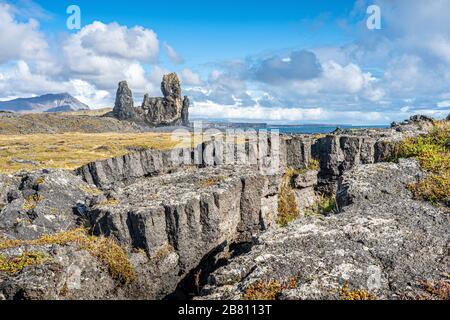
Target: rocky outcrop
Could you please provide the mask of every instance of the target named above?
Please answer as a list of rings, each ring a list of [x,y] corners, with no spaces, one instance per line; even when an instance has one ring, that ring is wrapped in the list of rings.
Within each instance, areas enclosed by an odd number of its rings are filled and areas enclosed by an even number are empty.
[[[196,172],[180,172],[142,180],[122,189],[115,190],[115,203],[111,206],[106,200],[92,207],[90,215],[95,234],[104,234],[114,238],[125,247],[144,250],[151,261],[162,260],[164,266],[171,265],[171,273],[175,275],[170,284],[166,282],[166,287],[172,286],[165,294],[171,293],[176,287],[179,281],[207,255],[219,247],[223,247],[235,242],[249,241],[252,235],[263,229],[263,225],[271,223],[261,218],[261,199],[265,197],[268,183],[267,178],[250,169],[228,167],[204,168]],[[155,274],[164,275],[168,270],[155,268]],[[152,293],[154,298],[162,298],[156,294],[156,287]]]
[[[73,172],[62,170],[47,170],[0,177],[0,239],[0,259],[15,259],[26,253],[40,252],[46,258],[15,273],[0,272],[0,299],[157,299],[180,294],[201,294],[204,299],[241,298],[245,290],[253,283],[272,279],[283,281],[295,280],[297,286],[281,290],[280,297],[286,299],[336,299],[347,284],[352,288],[366,290],[378,298],[412,298],[421,292],[421,281],[430,280],[441,281],[443,273],[448,272],[449,219],[444,210],[413,198],[407,186],[427,176],[414,160],[402,160],[398,163],[388,163],[395,143],[412,132],[388,129],[378,130],[343,131],[318,139],[308,136],[257,137],[247,136],[234,146],[214,138],[194,148],[175,149],[170,151],[140,150],[117,158],[93,162]],[[76,241],[54,240],[39,244],[19,241],[32,241],[48,234],[54,235],[83,226],[93,233],[93,239],[108,239],[123,250],[136,276],[135,281],[124,283],[84,245]],[[283,199],[282,186],[289,186],[289,202],[298,208],[300,218],[283,229],[277,225],[279,201]],[[316,191],[324,187],[336,196],[336,213],[320,216],[306,210],[320,200]],[[126,116],[131,94],[123,84],[118,105]],[[163,92],[169,97],[179,96],[175,85],[163,87]],[[319,159],[320,170],[311,170],[311,158]]]
[[[43,170],[27,174],[19,174],[15,176],[0,176],[1,195],[0,200],[1,215],[0,224],[0,236],[7,235],[14,238],[27,240],[34,239],[43,234],[49,234],[78,227],[81,221],[92,196],[92,188],[79,177],[64,170]]]
[[[181,85],[178,76],[174,73],[164,75],[161,85],[161,90],[164,97],[150,97],[147,93],[144,97],[141,107],[135,108],[131,91],[125,81],[120,82],[117,92],[115,106],[112,113],[113,116],[120,120],[127,120],[141,124],[145,124],[152,127],[165,126],[175,126],[179,125],[188,126],[189,122],[188,118],[189,112],[189,99],[185,95],[184,99],[181,94]]]
[[[425,133],[430,130],[429,129],[433,127],[435,120],[432,118],[428,116],[422,115],[414,115],[409,119],[399,123],[395,122],[391,124],[391,128],[395,129],[396,131],[403,132],[410,132],[412,131]]]
[[[115,103],[114,107],[112,112],[115,117],[120,120],[132,120],[138,118],[137,111],[134,107],[134,102],[132,92],[129,88],[126,81],[121,81],[118,86]]]
[[[113,238],[126,252],[137,275],[136,281],[128,285],[120,284],[88,251],[77,249],[76,242],[65,243],[63,238],[48,244],[17,246],[2,251],[2,255],[9,257],[18,256],[24,252],[39,252],[46,256],[46,262],[31,266],[18,276],[0,272],[0,298],[65,299],[82,299],[115,298],[160,299],[174,291],[181,280],[206,256],[233,243],[249,241],[253,235],[274,224],[273,216],[261,215],[262,202],[269,194],[269,179],[251,168],[221,166],[182,171],[138,180],[127,186],[114,188],[105,193],[88,185],[78,177],[65,170],[45,171],[20,177],[5,177],[0,181],[6,192],[2,197],[3,205],[0,222],[0,237],[9,239],[32,240],[40,239],[44,234],[56,234],[82,226],[88,227],[95,235]],[[97,279],[102,282],[101,290],[95,290],[96,284],[88,279]]]
[[[83,166],[75,171],[86,181],[103,189],[107,189],[114,185],[129,184],[140,178],[164,173],[189,167],[198,167],[215,166],[224,164],[231,165],[249,165],[253,166],[267,175],[282,175],[287,167],[295,169],[303,169],[307,167],[312,158],[311,153],[312,139],[308,137],[301,137],[297,136],[276,138],[269,136],[262,139],[253,136],[245,143],[240,145],[230,144],[223,141],[208,141],[194,148],[185,148],[163,151],[153,149],[137,151],[119,157],[93,162]]]
[[[413,116],[411,119],[399,124],[393,124],[392,128],[386,129],[341,130],[322,138],[317,139],[312,147],[312,156],[320,161],[319,184],[319,189],[326,193],[335,193],[339,178],[346,172],[359,165],[369,164],[390,161],[394,155],[396,144],[405,138],[427,133],[432,128],[433,120],[425,116]]]
[[[362,165],[349,171],[343,175],[338,194],[342,213],[325,217],[302,217],[287,228],[271,230],[257,237],[250,252],[231,259],[228,263],[211,274],[208,285],[204,287],[201,299],[241,299],[246,289],[257,282],[275,280],[281,283],[295,280],[295,286],[280,290],[280,299],[341,299],[347,285],[350,290],[362,290],[372,297],[380,299],[415,299],[427,294],[423,281],[447,281],[447,273],[450,266],[448,251],[449,237],[448,230],[450,222],[445,210],[414,199],[406,187],[424,174],[414,160],[402,160],[399,164],[387,163]]]

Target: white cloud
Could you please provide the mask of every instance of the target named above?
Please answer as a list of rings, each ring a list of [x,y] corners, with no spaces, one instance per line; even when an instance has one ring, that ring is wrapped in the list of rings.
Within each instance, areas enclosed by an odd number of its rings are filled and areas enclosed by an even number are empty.
[[[186,68],[182,70],[181,75],[182,80],[184,84],[193,86],[197,86],[202,84],[202,81],[200,75],[192,71],[191,69]]]
[[[444,100],[446,101],[441,101],[437,103],[437,107],[440,108],[449,108],[450,106],[450,100]]]
[[[166,54],[170,61],[175,64],[183,64],[184,62],[184,61],[183,57],[178,54],[173,47],[172,47],[166,43],[164,43],[164,46]]]
[[[104,24],[100,22],[96,22],[86,26],[77,33],[69,37],[63,47],[66,63],[70,74],[91,82],[102,89],[113,90],[121,80],[127,80],[136,90],[143,91],[149,86],[144,69],[140,62],[146,62],[148,63],[156,61],[159,50],[159,43],[156,35],[152,30],[148,30],[141,27],[127,28],[116,23],[108,24]]]
[[[258,105],[250,106],[227,105],[219,104],[209,101],[195,102],[191,109],[190,113],[193,118],[211,118],[220,119],[224,118],[232,120],[240,120],[263,121],[272,123],[277,122],[285,123],[294,122],[313,122],[317,123],[335,121],[338,119],[344,119],[348,122],[356,124],[380,124],[388,122],[395,117],[391,114],[382,114],[381,112],[341,111],[330,110],[318,107],[314,108],[285,108],[281,107],[271,108],[263,107]]]
[[[68,87],[72,90],[66,90],[72,93],[73,96],[82,102],[88,105],[92,108],[99,108],[107,106],[111,106],[113,98],[109,92],[104,90],[98,90],[91,84],[85,81],[79,79],[69,80]]]
[[[159,42],[156,33],[152,30],[146,29],[140,26],[136,26],[131,28],[114,23],[106,24],[96,21],[84,27],[76,34],[72,37],[72,41],[76,42],[76,46],[79,46],[90,53],[99,56],[132,60],[136,60],[144,62],[155,62],[158,56],[159,50]]]
[[[35,60],[48,58],[48,44],[43,35],[39,30],[39,23],[33,19],[29,19],[28,22],[18,22],[15,17],[13,7],[4,3],[0,3],[0,57],[0,64],[10,60],[27,59],[31,59]]]

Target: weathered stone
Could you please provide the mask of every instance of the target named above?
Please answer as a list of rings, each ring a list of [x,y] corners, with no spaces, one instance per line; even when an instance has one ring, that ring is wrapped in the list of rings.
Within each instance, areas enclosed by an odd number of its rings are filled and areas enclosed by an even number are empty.
[[[119,83],[118,88],[116,95],[116,99],[115,104],[113,110],[113,114],[117,119],[122,120],[131,120],[136,118],[136,111],[134,107],[134,102],[132,93],[128,86],[127,81],[123,81]]]
[[[28,239],[34,239],[45,233],[52,233],[76,227],[85,213],[84,208],[90,204],[91,190],[90,186],[79,177],[65,170],[44,170],[21,175],[19,179],[10,179],[8,189],[3,189],[1,193],[7,195],[7,199],[3,199],[3,208],[1,208],[0,231],[9,238]]]
[[[95,233],[113,237],[124,246],[133,249],[144,249],[152,259],[156,259],[160,252],[170,246],[177,258],[178,277],[171,284],[171,290],[164,292],[169,295],[183,277],[201,261],[204,256],[227,243],[246,241],[266,227],[261,220],[263,195],[267,184],[266,178],[250,168],[240,167],[206,167],[193,171],[179,172],[140,180],[126,187],[116,189],[116,203],[112,205],[104,204],[94,206],[89,214]],[[270,218],[266,218],[266,225]],[[155,298],[161,298],[155,294]]]
[[[116,102],[112,115],[121,120],[127,120],[135,122],[139,124],[145,124],[152,127],[163,126],[188,125],[189,103],[189,99],[181,96],[181,87],[179,79],[175,72],[164,76],[161,85],[161,90],[164,97],[150,97],[147,93],[144,97],[142,107],[134,108],[132,93],[125,81],[120,82],[116,97]]]
[[[405,186],[423,174],[416,162],[410,160],[397,163],[384,163],[359,166],[344,174],[341,186],[349,185],[340,197],[350,198],[355,201],[343,203],[342,213],[325,217],[303,217],[284,228],[270,230],[257,237],[251,251],[246,254],[230,259],[226,265],[213,272],[210,276],[208,285],[203,288],[201,299],[242,299],[244,291],[257,281],[267,281],[274,279],[282,283],[296,278],[297,288],[281,290],[281,299],[340,299],[341,289],[348,285],[350,290],[363,290],[379,299],[416,299],[427,292],[422,281],[431,280],[446,280],[450,262],[448,251],[449,236],[448,231],[450,221],[446,210],[421,201],[414,200]]]
[[[309,208],[310,208],[317,202],[318,198],[315,191],[313,187],[306,187],[308,188],[299,189],[295,189],[293,190],[296,200],[297,209],[298,209],[301,215],[305,215],[305,214]]]
[[[298,189],[308,188],[309,187],[313,187],[317,185],[318,181],[317,174],[318,176],[318,171],[310,170],[307,171],[299,175],[294,178],[294,187]]]
[[[423,115],[414,115],[409,119],[399,123],[394,122],[391,126],[391,128],[397,131],[402,132],[411,132],[413,131],[425,133],[433,127],[435,121],[433,118]]]

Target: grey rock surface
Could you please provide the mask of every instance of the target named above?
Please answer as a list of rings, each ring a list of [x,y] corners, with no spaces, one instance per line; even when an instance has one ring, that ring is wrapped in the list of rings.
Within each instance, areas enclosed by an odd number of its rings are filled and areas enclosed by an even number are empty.
[[[134,102],[132,92],[129,88],[126,81],[121,81],[118,86],[115,103],[114,107],[112,112],[115,117],[120,120],[131,120],[137,118],[137,112],[134,107]]]
[[[140,124],[144,124],[152,127],[186,125],[190,124],[188,120],[189,110],[189,99],[181,96],[181,86],[180,81],[176,73],[171,73],[163,76],[161,86],[163,97],[150,97],[147,93],[144,97],[143,104],[139,107],[135,108],[131,91],[125,81],[120,82],[117,92],[115,106],[112,113],[113,116],[120,120],[126,120]]]
[[[50,234],[73,228],[80,224],[92,196],[89,185],[80,178],[64,170],[42,170],[31,173],[19,174],[15,176],[0,176],[0,184],[3,188],[1,193],[0,234],[9,238],[29,240],[38,238],[41,234]]]
[[[194,267],[208,253],[224,243],[245,240],[262,229],[260,220],[261,200],[265,195],[267,179],[249,168],[218,167],[186,171],[140,180],[129,186],[115,190],[115,200],[119,201],[116,205],[100,204],[92,207],[90,214],[95,233],[114,237],[124,246],[143,249],[152,257],[160,250],[169,246],[177,256],[179,272],[184,274]]]
[[[416,181],[422,173],[418,165],[409,159],[398,164],[387,163],[373,164],[360,166],[344,174],[341,184],[340,199],[354,199],[354,203],[339,201],[343,205],[341,214],[326,217],[304,217],[285,228],[271,230],[256,238],[255,243],[250,252],[231,259],[226,266],[220,268],[210,275],[209,283],[203,290],[201,299],[240,299],[248,286],[260,280],[267,281],[273,279],[284,282],[295,277],[298,284],[297,288],[283,290],[280,299],[340,299],[340,291],[346,284],[353,290],[359,289],[364,290],[380,299],[397,299],[418,298],[421,293],[426,293],[421,281],[432,280],[446,280],[450,264],[448,248],[450,243],[448,230],[450,220],[445,210],[413,199],[405,184]]]

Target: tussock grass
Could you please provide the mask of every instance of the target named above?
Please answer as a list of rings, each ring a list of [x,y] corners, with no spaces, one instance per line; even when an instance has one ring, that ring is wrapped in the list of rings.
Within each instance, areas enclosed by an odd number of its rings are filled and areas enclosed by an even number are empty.
[[[66,133],[62,134],[43,134],[21,135],[0,135],[0,173],[10,174],[23,170],[33,170],[45,168],[60,168],[72,170],[93,161],[106,159],[127,154],[131,150],[139,148],[151,148],[163,150],[174,148],[182,140],[172,139],[171,133]]]
[[[98,237],[89,235],[86,230],[82,228],[72,230],[50,235],[44,235],[40,238],[35,240],[0,240],[0,250],[26,246],[63,245],[73,244],[77,245],[82,250],[87,250],[93,256],[106,266],[112,277],[121,283],[126,284],[134,282],[136,278],[135,272],[129,260],[126,251],[111,239],[102,236]]]
[[[422,168],[430,172],[430,175],[419,183],[410,185],[409,188],[414,194],[416,198],[427,200],[434,204],[441,202],[450,205],[450,121],[440,121],[435,123],[434,128],[426,135],[413,138],[408,138],[399,143],[396,148],[394,160],[401,158],[417,158]]]

